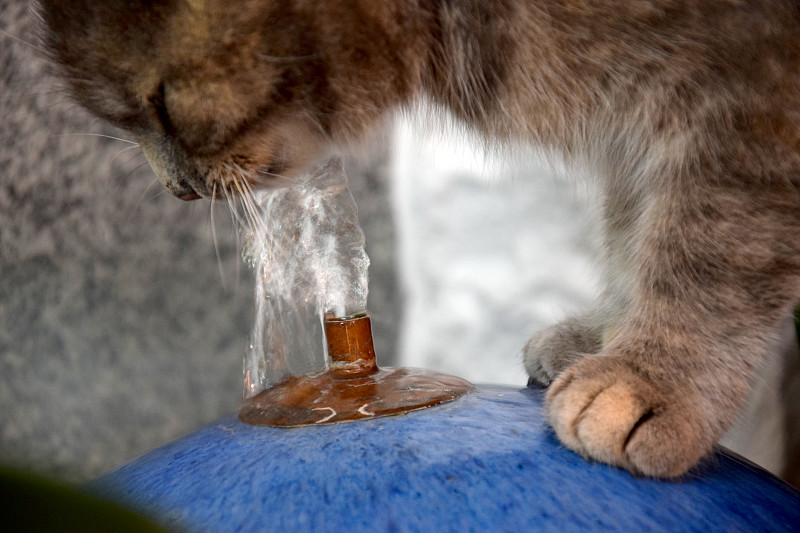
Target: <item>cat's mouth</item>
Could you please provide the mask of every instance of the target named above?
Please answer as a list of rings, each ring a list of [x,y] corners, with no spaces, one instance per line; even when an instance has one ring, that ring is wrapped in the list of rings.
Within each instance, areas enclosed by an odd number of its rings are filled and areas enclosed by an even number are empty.
[[[200,199],[204,198],[193,190],[186,190],[188,191],[179,192],[171,191],[175,196],[181,200],[186,201],[191,201]]]
[[[279,188],[292,181],[290,177],[286,176],[287,166],[282,163],[270,164],[253,171],[245,171],[241,169],[228,170],[221,173],[209,172],[210,176],[197,172],[193,172],[189,175],[180,171],[165,169],[150,163],[159,180],[171,194],[183,201],[191,201],[206,198],[222,198],[247,194],[257,189],[266,189]]]
[[[184,177],[174,175],[166,176],[162,181],[167,189],[175,196],[184,201],[191,201],[206,198],[221,198],[244,195],[251,193],[255,190],[281,188],[293,182],[292,177],[288,175],[290,171],[289,166],[282,160],[277,160],[254,170],[248,171],[234,165],[223,165],[225,170],[218,172],[210,171],[207,176],[197,172]]]
[[[190,201],[206,198],[221,198],[246,194],[256,189],[281,187],[292,180],[287,176],[288,166],[283,158],[276,158],[266,164],[254,169],[248,165],[239,164],[235,161],[218,162],[210,166],[200,165],[166,143],[161,143],[154,146],[145,142],[141,143],[143,151],[157,178],[172,195],[184,201]]]

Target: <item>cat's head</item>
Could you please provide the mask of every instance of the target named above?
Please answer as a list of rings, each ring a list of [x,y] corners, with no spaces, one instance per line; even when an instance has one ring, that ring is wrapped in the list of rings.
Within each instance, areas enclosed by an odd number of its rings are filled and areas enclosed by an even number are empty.
[[[329,155],[337,146],[360,139],[391,107],[409,97],[419,80],[419,61],[402,48],[413,47],[413,40],[396,27],[397,7],[344,8],[347,3],[288,0],[40,0],[48,47],[55,61],[61,65],[73,96],[89,110],[130,133],[140,144],[160,181],[176,196],[187,199],[208,197],[224,188],[235,192],[245,182],[254,187],[281,184]]]

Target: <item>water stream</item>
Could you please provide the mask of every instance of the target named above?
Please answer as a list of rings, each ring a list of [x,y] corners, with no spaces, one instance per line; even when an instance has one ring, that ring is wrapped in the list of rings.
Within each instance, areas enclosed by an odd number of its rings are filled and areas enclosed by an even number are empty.
[[[366,312],[369,261],[364,248],[364,236],[358,222],[357,210],[341,160],[334,159],[287,187],[253,192],[251,216],[243,220],[242,231],[246,236],[242,257],[255,272],[255,316],[250,345],[244,361],[244,399],[249,398],[289,375],[298,375],[326,370],[326,357],[322,323],[325,316],[346,317]]]

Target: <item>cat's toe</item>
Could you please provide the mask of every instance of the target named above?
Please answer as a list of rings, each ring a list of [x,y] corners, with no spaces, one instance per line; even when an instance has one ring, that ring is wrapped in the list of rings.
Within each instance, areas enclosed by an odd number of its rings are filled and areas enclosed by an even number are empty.
[[[536,385],[546,387],[552,382],[556,375],[549,365],[545,366],[547,359],[547,354],[531,344],[536,341],[536,338],[530,340],[523,351],[523,359],[525,367],[529,377],[528,386],[532,386]]]
[[[702,405],[688,393],[678,394],[661,390],[636,373],[621,361],[603,357],[590,357],[572,366],[555,381],[548,392],[547,401],[549,419],[560,440],[567,446],[587,458],[618,466],[640,475],[667,478],[681,476],[710,450],[713,441],[697,405]]]
[[[532,337],[523,350],[523,362],[530,378],[529,384],[535,383],[547,387],[555,379],[557,375],[586,354],[594,353],[600,349],[600,330],[584,317],[574,317],[544,329]]]

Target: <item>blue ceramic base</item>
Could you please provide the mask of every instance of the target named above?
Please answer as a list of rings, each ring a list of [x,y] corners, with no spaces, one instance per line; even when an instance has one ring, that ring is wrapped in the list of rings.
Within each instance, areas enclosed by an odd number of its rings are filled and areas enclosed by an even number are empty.
[[[485,386],[450,404],[411,414],[329,426],[282,429],[247,426],[232,414],[186,437],[154,451],[91,484],[90,489],[139,509],[168,527],[207,532],[297,531],[599,531],[800,531],[800,495],[773,476],[724,450],[714,454],[678,483],[636,478],[627,472],[601,464],[592,464],[561,446],[543,418],[543,390]]]

